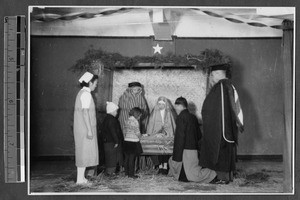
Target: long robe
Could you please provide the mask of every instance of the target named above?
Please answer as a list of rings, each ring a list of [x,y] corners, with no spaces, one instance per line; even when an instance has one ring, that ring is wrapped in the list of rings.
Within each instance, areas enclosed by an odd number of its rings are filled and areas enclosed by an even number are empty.
[[[216,176],[216,172],[210,169],[199,166],[198,153],[201,136],[201,132],[199,126],[197,118],[193,115],[186,109],[181,112],[178,116],[176,120],[176,128],[175,135],[173,152],[173,156],[169,160],[169,165],[170,169],[169,171],[169,175],[180,181],[191,181],[195,182],[208,183],[213,180]]]
[[[103,139],[104,143],[105,157],[105,164],[106,168],[109,168],[116,167],[118,162],[120,164],[118,165],[123,165],[123,158],[122,145],[124,140],[122,131],[118,119],[111,115],[112,114],[107,114],[104,119],[102,123],[101,130],[101,135]],[[114,144],[118,144],[118,147],[114,148]]]
[[[203,104],[202,110],[203,128],[203,138],[201,143],[200,160],[200,165],[220,172],[233,172],[236,168],[235,162],[236,160],[236,146],[238,142],[238,133],[243,131],[243,125],[238,115],[239,109],[235,100],[235,90],[230,80],[226,79],[223,79],[213,86],[206,98]],[[223,109],[221,108],[223,103]],[[224,132],[223,129],[223,124],[224,126]]]
[[[156,134],[161,133],[166,135],[166,137],[173,137],[175,132],[176,124],[175,122],[176,116],[174,109],[168,99],[164,97],[159,97],[156,104],[151,112],[147,126],[147,134],[151,135],[155,135]],[[159,101],[162,100],[165,102],[164,117],[165,118],[162,118],[161,111],[158,107],[158,101]]]
[[[73,128],[75,144],[75,163],[77,167],[85,167],[94,166],[98,165],[99,161],[98,153],[97,130],[97,121],[96,117],[95,104],[92,97],[88,111],[90,121],[93,134],[93,139],[88,139],[87,136],[88,130],[84,120],[82,104],[80,99],[82,94],[88,91],[81,89],[77,95],[75,103],[74,116],[74,123]]]
[[[119,106],[120,110],[119,117],[120,124],[124,135],[124,131],[126,123],[129,117],[129,113],[131,109],[135,107],[139,107],[143,112],[141,119],[141,129],[142,133],[145,132],[145,125],[148,115],[149,112],[146,100],[142,94],[142,90],[141,89],[140,93],[134,95],[131,91],[131,88],[127,88],[126,90],[120,98],[119,101]]]

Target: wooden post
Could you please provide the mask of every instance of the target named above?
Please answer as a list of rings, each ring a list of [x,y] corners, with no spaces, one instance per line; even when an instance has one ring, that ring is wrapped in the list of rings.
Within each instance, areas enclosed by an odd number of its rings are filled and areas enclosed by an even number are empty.
[[[284,119],[285,131],[283,149],[284,176],[284,192],[289,193],[293,191],[293,187],[292,183],[293,177],[293,151],[294,146],[293,141],[294,141],[293,134],[293,75],[293,22],[287,20],[283,22],[283,26],[286,27],[283,31],[282,48],[284,70]]]

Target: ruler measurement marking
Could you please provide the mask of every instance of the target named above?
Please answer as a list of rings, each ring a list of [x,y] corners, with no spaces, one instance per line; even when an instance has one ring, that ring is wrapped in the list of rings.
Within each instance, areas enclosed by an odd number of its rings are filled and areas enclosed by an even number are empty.
[[[17,16],[17,32],[20,32],[21,26],[21,17],[19,16]]]
[[[25,182],[25,163],[24,140],[24,120],[25,106],[24,102],[25,64],[25,42],[26,36],[25,25],[26,21],[24,16],[18,16],[14,17],[4,17],[4,66],[4,107],[5,105],[4,113],[5,117],[4,130],[5,135],[4,140],[5,144],[4,149],[5,172],[5,182]]]

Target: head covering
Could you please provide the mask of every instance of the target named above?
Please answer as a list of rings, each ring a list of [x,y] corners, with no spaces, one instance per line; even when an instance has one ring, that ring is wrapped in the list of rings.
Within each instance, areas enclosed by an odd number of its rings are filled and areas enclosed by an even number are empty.
[[[185,98],[181,96],[182,97],[177,98],[175,102],[175,105],[181,105],[186,107],[187,109],[188,105],[186,98]]]
[[[167,103],[163,100],[158,100],[157,104],[158,103],[165,104]]]
[[[89,83],[89,82],[93,77],[94,75],[93,74],[89,72],[85,72],[81,77],[79,80],[79,81],[81,84],[84,80],[85,83]]]
[[[159,97],[156,104],[153,109],[149,117],[149,120],[147,126],[147,134],[152,135],[160,134],[160,133],[164,134],[168,137],[173,137],[174,135],[175,130],[176,126],[175,121],[176,117],[176,113],[170,101],[170,100],[165,97]],[[162,101],[164,102],[166,106],[164,115],[164,119],[162,119],[161,111],[160,110],[158,106],[158,104],[161,100]]]
[[[106,109],[107,113],[111,113],[117,110],[118,109],[120,108],[115,104],[112,102],[106,102],[107,104]]]
[[[211,71],[222,70],[226,71],[227,70],[231,67],[230,66],[229,64],[220,64],[216,65],[210,66]]]
[[[141,83],[137,82],[132,82],[128,84],[128,87],[142,87]]]

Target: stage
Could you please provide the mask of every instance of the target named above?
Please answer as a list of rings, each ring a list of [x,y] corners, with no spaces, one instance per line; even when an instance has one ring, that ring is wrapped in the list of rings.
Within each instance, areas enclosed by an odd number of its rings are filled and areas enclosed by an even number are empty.
[[[237,172],[236,177],[233,182],[226,185],[203,184],[188,182],[179,182],[170,177],[162,175],[157,175],[157,170],[152,169],[146,169],[138,171],[139,179],[132,179],[127,177],[122,173],[114,177],[110,178],[104,175],[104,173],[99,173],[97,177],[90,179],[91,184],[83,186],[79,186],[75,184],[76,174],[75,161],[46,161],[32,162],[31,172],[30,189],[30,194],[41,194],[54,193],[59,194],[63,193],[70,194],[76,194],[84,192],[84,194],[134,194],[138,193],[145,194],[177,194],[194,193],[198,194],[207,193],[213,194],[250,193],[279,193],[283,192],[283,165],[282,161],[250,160],[237,162]]]

